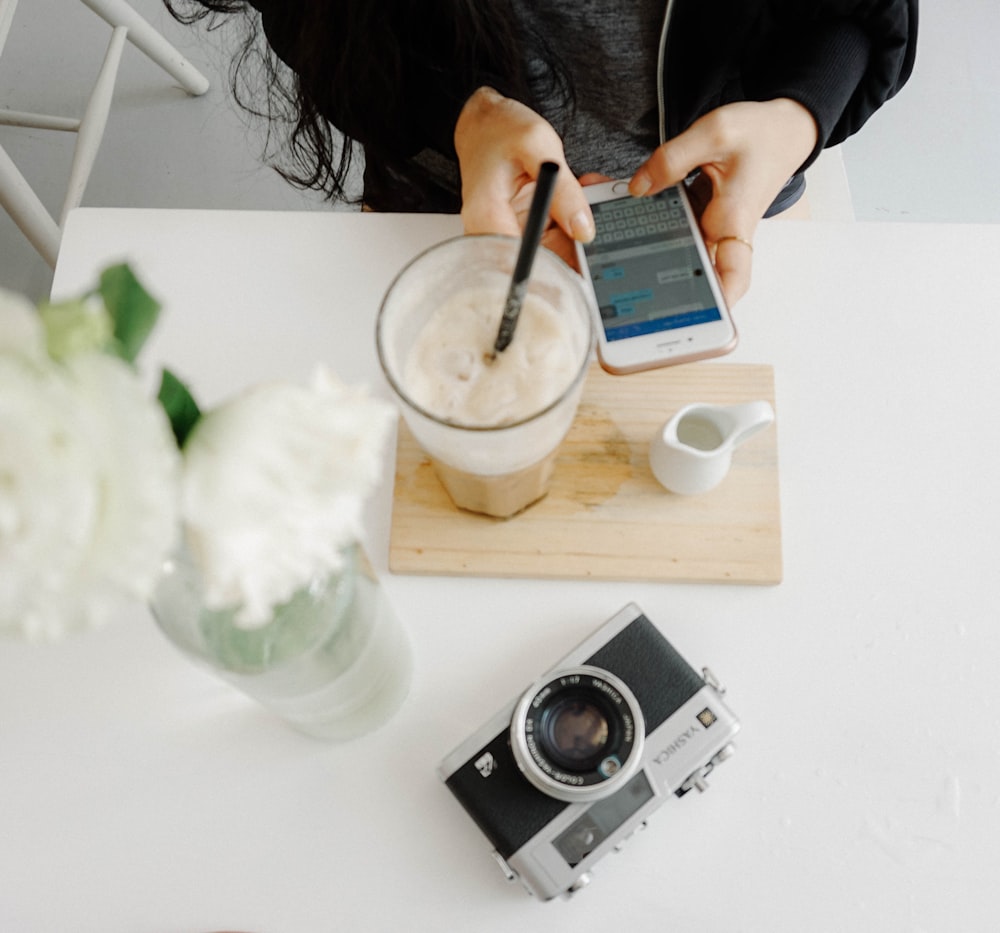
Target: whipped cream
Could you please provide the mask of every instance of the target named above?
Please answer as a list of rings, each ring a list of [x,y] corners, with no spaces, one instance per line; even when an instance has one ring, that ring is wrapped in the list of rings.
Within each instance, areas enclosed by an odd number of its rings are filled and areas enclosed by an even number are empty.
[[[563,313],[537,294],[526,295],[511,344],[493,360],[489,359],[499,326],[506,295],[503,289],[483,287],[462,291],[452,296],[433,312],[414,343],[405,364],[404,381],[411,401],[443,421],[465,426],[492,427],[519,422],[547,408],[564,394],[580,371],[587,348],[576,317]]]

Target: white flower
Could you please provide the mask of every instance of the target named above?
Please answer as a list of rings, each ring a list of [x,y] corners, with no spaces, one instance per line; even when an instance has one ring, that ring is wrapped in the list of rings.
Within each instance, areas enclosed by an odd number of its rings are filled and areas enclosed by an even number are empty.
[[[31,304],[21,296],[0,288],[0,354],[16,354],[38,362],[42,361],[46,354],[44,330],[40,318]]]
[[[18,631],[32,638],[53,638],[69,630],[101,624],[124,596],[148,600],[166,557],[177,541],[178,453],[161,407],[146,397],[135,374],[122,360],[96,353],[83,354],[58,365],[38,350],[20,314],[0,305],[0,569],[0,631]]]
[[[48,352],[55,359],[61,360],[84,352],[100,351],[106,349],[112,341],[113,327],[111,316],[101,299],[94,295],[81,300],[42,305],[40,315],[44,327]]]
[[[259,386],[201,417],[185,445],[182,486],[182,512],[187,543],[201,571],[206,605],[212,609],[238,608],[237,623],[251,628],[267,622],[274,607],[288,601],[299,588],[341,566],[341,549],[360,535],[362,504],[379,478],[382,449],[394,416],[391,406],[340,384],[321,369],[309,388],[285,383]]]

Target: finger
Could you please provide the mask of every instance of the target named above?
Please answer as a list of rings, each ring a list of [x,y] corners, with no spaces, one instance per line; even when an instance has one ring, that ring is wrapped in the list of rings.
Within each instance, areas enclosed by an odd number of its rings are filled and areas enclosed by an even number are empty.
[[[581,198],[582,190],[579,182],[572,186],[572,176],[567,169],[557,176],[557,185],[550,208],[550,217],[554,223],[563,230],[564,238],[577,239],[587,242],[593,238],[593,231],[587,229],[588,223],[593,229],[593,217],[585,197]],[[526,183],[511,200],[511,205],[521,230],[523,230],[537,183],[533,180]],[[571,230],[566,229],[567,222],[561,222],[559,214],[569,212]],[[586,215],[573,221],[574,213],[586,209]],[[561,189],[559,185],[560,175],[569,182]],[[603,176],[595,175],[594,177],[603,180]]]
[[[558,175],[550,209],[550,216],[571,239],[587,242],[593,240],[596,230],[591,209],[580,182],[575,178],[566,165],[562,164]]]
[[[700,220],[703,216],[713,196],[713,184],[707,173],[700,172],[689,182],[685,182],[685,190],[688,196],[689,202],[696,217]]]
[[[562,229],[557,226],[551,226],[543,235],[541,242],[543,246],[556,254],[573,269],[579,272],[575,243],[570,239]]]
[[[610,176],[594,172],[585,173],[578,178],[581,186],[586,187],[597,184],[609,182],[613,180]]]
[[[537,183],[533,181],[525,185],[523,189],[512,199],[511,205],[517,219],[519,229],[523,232],[526,226]],[[565,242],[572,243],[567,236],[550,216],[548,220],[542,241],[543,245],[547,245],[546,237],[552,234],[557,234]]]
[[[743,296],[750,286],[753,254],[752,242],[757,228],[757,219],[747,208],[739,197],[727,193],[715,197],[710,201],[700,219],[701,228],[728,303],[733,304]]]
[[[703,117],[682,133],[658,147],[633,176],[629,184],[630,193],[636,196],[657,193],[665,188],[680,182],[696,169],[714,161],[719,157],[719,135],[712,120]]]
[[[732,238],[723,238],[715,244],[714,264],[728,305],[732,307],[745,295],[751,285],[752,261],[752,247],[744,240]]]
[[[510,203],[512,209],[518,221],[519,227],[523,230],[527,218],[537,185],[536,181],[533,180],[528,182],[511,198]]]

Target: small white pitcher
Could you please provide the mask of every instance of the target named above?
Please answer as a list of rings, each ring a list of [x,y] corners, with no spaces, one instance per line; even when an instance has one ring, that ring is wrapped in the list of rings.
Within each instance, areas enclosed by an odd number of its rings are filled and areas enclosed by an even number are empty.
[[[730,467],[733,450],[759,431],[771,424],[776,417],[769,401],[759,401],[725,406],[696,403],[684,407],[670,418],[650,442],[649,457],[651,468],[658,481],[669,490],[678,494],[691,495],[706,492],[718,485],[725,477]]]

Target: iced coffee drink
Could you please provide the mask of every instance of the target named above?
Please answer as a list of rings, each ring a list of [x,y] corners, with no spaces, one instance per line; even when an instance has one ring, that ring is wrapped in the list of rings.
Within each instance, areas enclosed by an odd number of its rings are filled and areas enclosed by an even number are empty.
[[[469,236],[441,243],[414,260],[391,285],[379,314],[377,336],[379,359],[402,408],[403,416],[456,506],[502,518],[512,516],[543,496],[548,490],[557,450],[575,415],[590,355],[592,331],[588,300],[578,276],[553,254],[539,250],[512,342],[501,354],[492,353],[519,243],[517,239],[494,236]]]

